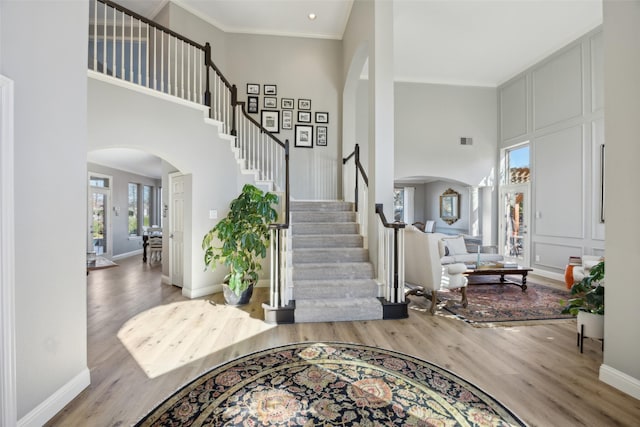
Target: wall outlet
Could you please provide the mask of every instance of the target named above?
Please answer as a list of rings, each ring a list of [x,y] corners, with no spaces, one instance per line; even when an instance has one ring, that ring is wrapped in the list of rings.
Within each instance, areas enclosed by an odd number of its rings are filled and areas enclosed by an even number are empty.
[[[535,257],[535,261],[538,262],[540,262],[540,255],[536,255]]]
[[[216,219],[218,218],[218,214],[217,210],[210,210],[209,213],[209,219]]]

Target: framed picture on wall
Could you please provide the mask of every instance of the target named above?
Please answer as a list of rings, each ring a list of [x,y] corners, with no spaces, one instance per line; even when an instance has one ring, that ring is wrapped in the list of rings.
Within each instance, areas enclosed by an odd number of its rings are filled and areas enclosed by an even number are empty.
[[[293,109],[294,107],[294,99],[288,98],[282,98],[281,101],[281,108],[284,109]]]
[[[248,96],[247,99],[247,111],[248,113],[257,114],[258,112],[258,96]]]
[[[277,95],[277,86],[273,84],[265,84],[264,87],[264,94],[267,95]]]
[[[258,84],[248,83],[247,86],[247,94],[256,95],[258,95],[260,92],[260,85]]]
[[[311,110],[311,100],[309,99],[298,99],[298,109],[301,110]]]
[[[282,129],[284,130],[288,130],[293,129],[293,123],[292,125],[293,120],[292,115],[293,117],[293,112],[290,110],[283,110],[282,113]]]
[[[315,122],[318,123],[328,123],[329,121],[329,113],[327,112],[316,112],[315,115]]]
[[[307,125],[295,125],[295,146],[298,147],[309,148],[313,148],[313,126]]]
[[[271,110],[261,110],[261,123],[264,128],[268,131],[272,133],[279,133],[279,111]]]
[[[298,114],[297,121],[301,123],[311,123],[311,112],[302,111],[298,111]]]
[[[327,146],[327,127],[325,126],[317,126],[316,129],[316,145],[319,146]]]
[[[273,97],[264,97],[263,104],[264,108],[277,108],[277,98]]]

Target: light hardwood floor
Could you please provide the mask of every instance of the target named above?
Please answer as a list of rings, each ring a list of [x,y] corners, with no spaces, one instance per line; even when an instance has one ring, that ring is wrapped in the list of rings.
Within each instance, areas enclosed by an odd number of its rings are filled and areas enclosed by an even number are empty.
[[[224,307],[221,294],[197,300],[183,298],[180,289],[160,283],[161,266],[150,267],[135,257],[119,261],[119,268],[92,272],[87,278],[88,298],[88,365],[91,371],[91,385],[50,421],[47,426],[112,426],[131,425],[158,403],[185,383],[212,367],[243,354],[270,347],[299,341],[340,341],[361,343],[411,354],[446,368],[480,387],[498,399],[531,426],[640,426],[640,402],[599,381],[598,370],[603,358],[599,342],[586,339],[583,355],[576,346],[575,322],[568,322],[531,326],[486,328],[475,328],[458,320],[429,314],[418,310],[428,305],[416,297],[409,319],[268,326],[262,322],[261,303],[267,299],[266,289],[257,289],[250,305],[240,308]],[[533,283],[541,280],[532,276]]]

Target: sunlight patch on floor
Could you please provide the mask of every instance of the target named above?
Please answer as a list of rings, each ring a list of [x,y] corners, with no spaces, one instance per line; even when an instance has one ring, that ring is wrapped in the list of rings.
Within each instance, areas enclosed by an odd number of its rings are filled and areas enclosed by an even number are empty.
[[[154,307],[137,315],[126,322],[118,332],[117,336],[149,378],[154,378],[165,373],[268,330],[277,326],[267,324],[261,319],[251,317],[250,313],[236,307],[212,304],[209,300],[192,300]]]

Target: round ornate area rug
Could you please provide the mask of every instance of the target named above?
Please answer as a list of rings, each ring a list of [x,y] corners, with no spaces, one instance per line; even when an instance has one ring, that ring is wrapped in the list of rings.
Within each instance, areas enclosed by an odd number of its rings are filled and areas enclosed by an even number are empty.
[[[452,373],[425,361],[397,352],[356,344],[328,342],[314,342],[287,345],[250,354],[220,365],[189,383],[159,405],[135,425],[142,426],[389,426],[521,426],[526,425],[503,405],[486,393]]]

